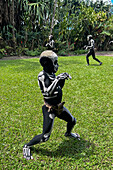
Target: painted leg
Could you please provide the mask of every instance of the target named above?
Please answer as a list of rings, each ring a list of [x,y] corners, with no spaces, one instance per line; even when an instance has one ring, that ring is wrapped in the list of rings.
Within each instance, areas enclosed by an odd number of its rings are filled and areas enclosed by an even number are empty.
[[[67,122],[67,130],[65,134],[66,137],[76,138],[76,139],[80,138],[80,135],[76,133],[73,133],[71,132],[76,123],[76,120],[71,114],[67,108],[63,107],[63,112],[62,112],[60,116],[59,114],[59,118]]]
[[[24,158],[28,159],[26,160],[32,159],[31,154],[31,152],[30,147],[37,144],[42,142],[46,142],[49,138],[51,133],[54,121],[55,115],[48,112],[48,108],[44,105],[42,108],[43,112],[43,133],[39,135],[36,135],[29,143],[25,144],[23,148],[23,152]]]

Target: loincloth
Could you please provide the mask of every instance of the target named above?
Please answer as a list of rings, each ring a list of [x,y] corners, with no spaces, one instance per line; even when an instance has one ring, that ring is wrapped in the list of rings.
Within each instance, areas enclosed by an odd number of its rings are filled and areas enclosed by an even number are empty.
[[[55,105],[50,105],[44,101],[44,105],[48,108],[48,112],[52,112],[56,114],[56,115],[60,115],[61,114],[63,110],[63,106],[65,103],[66,102],[58,103],[60,104],[53,106]]]

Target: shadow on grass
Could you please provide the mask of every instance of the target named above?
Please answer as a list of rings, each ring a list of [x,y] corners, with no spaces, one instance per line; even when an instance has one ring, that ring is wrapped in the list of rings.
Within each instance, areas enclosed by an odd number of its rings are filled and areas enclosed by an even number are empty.
[[[21,71],[28,70],[32,70],[37,69],[40,65],[38,58],[36,61],[36,59],[33,61],[34,60],[30,61],[32,59],[27,60],[29,59],[22,60],[24,59],[20,59],[18,60],[4,60],[1,62],[0,63],[0,68],[1,66],[4,67],[11,67],[12,71],[14,68],[14,71],[20,72]]]
[[[42,66],[40,65],[39,60],[40,59],[35,59],[33,62],[33,58],[31,61],[31,59],[27,59],[23,60],[24,59],[20,59],[18,60],[2,60],[2,62],[0,62],[0,68],[1,66],[4,67],[11,67],[11,70],[13,70],[17,72],[22,72],[27,70],[31,71],[29,70],[34,70]],[[62,67],[63,67],[63,65],[79,64],[83,64],[83,62],[76,60],[66,60],[66,59],[63,61],[59,61],[59,66]]]
[[[83,139],[79,140],[71,139],[67,140],[63,140],[63,142],[59,144],[59,146],[55,148],[52,152],[50,149],[42,148],[41,147],[43,146],[38,147],[38,149],[34,148],[31,149],[33,154],[35,152],[36,154],[49,156],[50,157],[62,157],[73,158],[73,157],[77,159],[80,159],[82,157],[87,157],[93,154],[94,148],[95,150],[95,145],[92,143]]]
[[[91,64],[88,66],[101,66],[98,64]]]

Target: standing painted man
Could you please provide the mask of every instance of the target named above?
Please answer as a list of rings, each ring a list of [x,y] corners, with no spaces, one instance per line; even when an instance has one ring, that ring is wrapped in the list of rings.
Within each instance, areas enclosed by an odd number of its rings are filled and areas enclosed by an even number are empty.
[[[46,46],[48,49],[49,50],[54,50],[55,46],[55,42],[53,38],[53,35],[50,35],[49,37],[49,41],[46,45]]]
[[[89,49],[89,50],[86,56],[87,66],[89,66],[89,56],[91,56],[92,54],[93,59],[97,61],[98,63],[99,61],[99,65],[102,65],[102,62],[98,60],[95,56],[94,43],[94,41],[92,35],[89,35],[87,36],[88,46],[84,46],[86,50]]]
[[[64,105],[65,102],[62,102],[62,89],[64,85],[66,79],[71,79],[71,76],[67,73],[62,73],[57,76],[54,74],[57,72],[58,68],[58,57],[55,52],[54,52],[50,50],[45,50],[47,51],[42,52],[40,56],[40,64],[42,65],[43,69],[44,70],[40,72],[38,76],[38,83],[42,93],[44,100],[44,105],[42,106],[43,116],[43,130],[42,134],[38,135],[35,136],[29,143],[25,144],[23,148],[23,152],[24,158],[29,159],[31,159],[31,152],[30,147],[37,144],[42,142],[46,142],[49,138],[51,134],[52,129],[55,117],[57,117],[67,122],[67,129],[65,135],[65,137],[71,137],[79,139],[80,137],[80,135],[76,133],[73,133],[71,132],[73,128],[76,123],[76,119],[75,119]]]

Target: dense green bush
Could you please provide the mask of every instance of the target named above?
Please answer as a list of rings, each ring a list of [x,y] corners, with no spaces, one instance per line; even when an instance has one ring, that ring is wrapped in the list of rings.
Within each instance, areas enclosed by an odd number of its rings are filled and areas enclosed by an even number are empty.
[[[3,49],[0,49],[0,56],[2,57],[6,55],[6,51],[3,47]]]
[[[85,54],[89,51],[87,50],[75,50],[74,53],[76,55]]]
[[[39,56],[40,55],[40,51],[35,51],[31,50],[29,51],[28,49],[26,52],[25,50],[25,55],[30,56]]]
[[[59,50],[57,54],[61,56],[66,56],[67,55],[65,50],[60,50],[60,52]]]
[[[3,56],[0,52],[0,59],[4,57]]]
[[[46,50],[46,47],[43,47],[39,46],[38,48],[34,50],[30,50],[26,48],[25,50],[24,48],[24,54],[28,56],[39,56],[40,55],[42,51]]]
[[[89,51],[85,50],[78,50],[72,51],[68,49],[64,49],[64,50],[57,51],[59,52],[56,54],[63,56],[76,55],[85,54]]]

